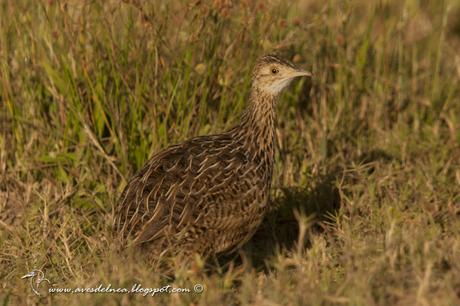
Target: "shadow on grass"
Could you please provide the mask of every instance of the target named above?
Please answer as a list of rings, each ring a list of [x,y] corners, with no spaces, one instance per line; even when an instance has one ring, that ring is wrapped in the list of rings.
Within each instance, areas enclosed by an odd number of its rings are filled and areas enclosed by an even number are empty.
[[[340,171],[321,176],[313,188],[281,188],[281,194],[272,200],[272,204],[277,208],[268,214],[259,228],[249,242],[245,244],[242,250],[238,253],[223,255],[218,257],[218,266],[225,268],[231,262],[237,265],[241,264],[245,261],[249,261],[256,270],[265,270],[267,261],[276,254],[278,250],[283,249],[289,250],[294,249],[299,236],[299,230],[298,221],[295,215],[296,210],[302,214],[313,218],[312,230],[322,232],[322,221],[326,221],[329,215],[334,215],[340,206],[340,198],[339,193],[335,185],[336,178],[340,175]]]
[[[316,233],[323,233],[326,228],[324,221],[331,221],[341,207],[341,197],[336,182],[344,176],[344,168],[338,167],[316,178],[314,183],[304,188],[298,187],[291,187],[281,188],[282,193],[271,201],[277,209],[268,214],[255,234],[239,253],[219,256],[217,260],[219,266],[224,267],[231,263],[240,264],[248,260],[256,270],[266,270],[266,262],[271,258],[276,255],[279,250],[295,250],[299,235],[299,225],[295,214],[296,210],[305,216],[310,217],[312,222],[310,230]],[[385,163],[398,159],[381,150],[373,150],[358,156],[353,164],[370,164],[367,168],[370,173],[374,171],[373,163],[377,161]],[[306,240],[306,245],[308,248],[310,242]]]
[[[282,194],[273,200],[277,208],[267,215],[264,221],[252,238],[244,248],[245,253],[256,269],[264,269],[266,261],[280,250],[290,250],[294,249],[299,237],[299,224],[295,214],[297,211],[302,215],[310,217],[313,223],[311,229],[316,232],[323,232],[322,222],[327,220],[328,216],[335,215],[340,206],[340,197],[338,189],[335,186],[335,182],[340,172],[333,172],[325,175],[320,178],[313,188],[287,187],[281,189]],[[309,241],[306,241],[308,247]]]

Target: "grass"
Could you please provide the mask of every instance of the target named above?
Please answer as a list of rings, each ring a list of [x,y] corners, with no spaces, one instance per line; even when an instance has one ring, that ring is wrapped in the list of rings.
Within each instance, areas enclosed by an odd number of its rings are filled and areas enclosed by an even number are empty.
[[[122,305],[140,304],[171,305],[460,305],[460,54],[460,3],[456,1],[332,1],[300,0],[288,5],[281,1],[198,1],[183,5],[181,1],[68,1],[39,1],[22,0],[0,2],[0,299],[3,305],[65,304]],[[110,238],[112,215],[117,198],[127,180],[154,152],[192,136],[223,131],[236,123],[245,105],[250,79],[251,68],[257,57],[274,49],[282,49],[286,57],[313,71],[315,78],[295,83],[278,104],[278,151],[272,203],[280,208],[268,216],[252,240],[238,253],[204,265],[198,260],[190,271],[178,264],[174,281],[150,270],[148,264],[130,254],[117,254]],[[130,288],[136,282],[145,287],[175,286],[192,288],[196,282],[205,285],[202,294],[161,294],[153,297],[129,294],[33,294],[27,281],[19,278],[34,268],[43,270],[56,287],[96,287],[101,284]]]

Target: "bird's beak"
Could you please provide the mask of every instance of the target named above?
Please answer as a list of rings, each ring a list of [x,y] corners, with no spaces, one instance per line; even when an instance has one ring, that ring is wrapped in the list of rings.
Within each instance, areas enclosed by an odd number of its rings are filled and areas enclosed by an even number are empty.
[[[294,78],[295,77],[305,76],[310,77],[312,76],[312,73],[307,71],[298,69],[299,70],[294,70],[290,75],[290,77]]]

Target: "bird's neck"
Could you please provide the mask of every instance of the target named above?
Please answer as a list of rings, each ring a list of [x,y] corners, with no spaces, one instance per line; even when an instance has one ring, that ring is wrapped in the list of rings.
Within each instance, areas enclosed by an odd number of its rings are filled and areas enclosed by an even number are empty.
[[[268,158],[273,162],[275,141],[275,108],[277,96],[265,93],[257,88],[252,88],[248,105],[242,116],[238,136],[241,142],[246,145],[250,152],[261,157]]]

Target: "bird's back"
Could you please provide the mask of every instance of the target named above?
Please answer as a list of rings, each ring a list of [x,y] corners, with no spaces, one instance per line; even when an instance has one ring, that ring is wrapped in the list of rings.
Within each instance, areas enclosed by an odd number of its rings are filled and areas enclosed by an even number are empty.
[[[270,166],[251,154],[244,144],[235,137],[235,133],[229,132],[218,135],[196,137],[177,145],[168,148],[152,157],[139,173],[133,177],[124,190],[118,203],[116,225],[118,232],[126,239],[137,245],[149,245],[160,252],[170,246],[178,252],[185,250],[205,254],[221,252],[244,243],[252,234],[261,221],[268,198],[269,182],[266,178],[267,172],[271,172]]]

